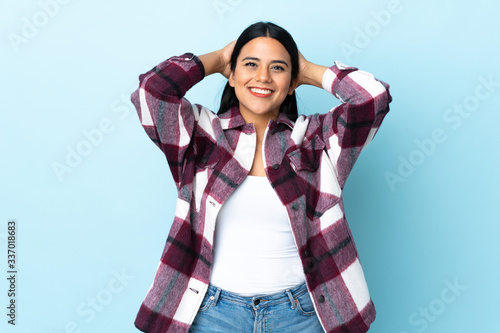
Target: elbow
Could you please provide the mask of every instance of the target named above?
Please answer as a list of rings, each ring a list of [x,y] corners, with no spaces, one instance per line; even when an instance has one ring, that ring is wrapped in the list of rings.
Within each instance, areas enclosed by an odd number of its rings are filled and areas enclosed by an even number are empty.
[[[392,97],[390,93],[390,88],[389,84],[383,81],[379,80],[376,80],[383,86],[384,90],[384,100],[386,100],[387,108],[390,102],[391,104],[392,100]]]
[[[389,109],[389,105],[392,101],[392,97],[389,91],[389,85],[381,80],[376,80],[377,84],[376,83],[377,88],[370,92],[370,94],[372,97],[365,101],[364,100],[364,104],[372,104],[376,111],[382,112]]]
[[[130,99],[133,105],[137,108],[139,107],[139,99],[140,101],[139,93],[139,89],[141,88],[137,88],[131,95]]]

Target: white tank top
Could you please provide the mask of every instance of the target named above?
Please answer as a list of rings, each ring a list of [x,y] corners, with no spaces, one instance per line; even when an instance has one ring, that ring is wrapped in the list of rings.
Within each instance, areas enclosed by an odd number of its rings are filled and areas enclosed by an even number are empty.
[[[251,296],[259,294],[273,294],[305,282],[305,277],[297,248],[295,244],[286,210],[266,177],[248,175],[225,202],[221,208],[216,221],[214,240],[214,262],[211,274],[210,282],[214,285],[228,291],[245,296]]]

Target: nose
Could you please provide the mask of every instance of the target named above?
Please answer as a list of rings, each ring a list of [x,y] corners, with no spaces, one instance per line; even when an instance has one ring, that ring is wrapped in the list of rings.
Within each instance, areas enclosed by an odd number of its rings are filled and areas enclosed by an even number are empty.
[[[269,71],[269,69],[264,66],[261,66],[258,71],[256,76],[256,80],[259,82],[266,82],[266,83],[271,81],[271,77]]]

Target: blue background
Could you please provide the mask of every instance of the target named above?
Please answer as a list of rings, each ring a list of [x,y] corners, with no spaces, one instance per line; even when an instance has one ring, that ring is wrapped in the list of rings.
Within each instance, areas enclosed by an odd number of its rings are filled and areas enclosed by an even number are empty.
[[[1,276],[6,275],[7,220],[18,220],[18,269],[17,326],[7,324],[7,280],[0,278],[1,332],[137,332],[132,322],[152,281],[174,214],[176,191],[163,154],[146,135],[129,100],[141,74],[170,56],[190,52],[202,54],[225,46],[250,24],[260,20],[274,21],[292,33],[301,51],[310,61],[331,66],[335,59],[367,71],[391,85],[393,104],[378,134],[360,157],[345,187],[346,214],[353,232],[378,316],[369,332],[499,332],[495,322],[499,308],[498,187],[500,78],[498,33],[500,5],[491,1],[370,0],[358,1],[253,1],[245,0],[195,1],[39,1],[2,1],[0,13],[1,132],[0,217]],[[300,113],[326,112],[339,102],[320,89],[302,86],[298,89]],[[191,100],[216,110],[224,81],[221,75],[208,77],[186,95]],[[74,157],[79,148],[86,156]],[[93,134],[93,143],[86,137]]]

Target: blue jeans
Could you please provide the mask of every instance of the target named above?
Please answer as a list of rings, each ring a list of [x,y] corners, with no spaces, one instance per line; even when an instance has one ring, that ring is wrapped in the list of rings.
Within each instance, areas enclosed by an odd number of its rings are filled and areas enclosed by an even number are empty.
[[[273,332],[302,333],[317,333],[324,332],[316,313],[305,283],[290,289],[270,295],[242,296],[229,292],[210,284],[189,332],[193,333],[218,332],[230,333],[234,332],[249,333],[269,333]]]

